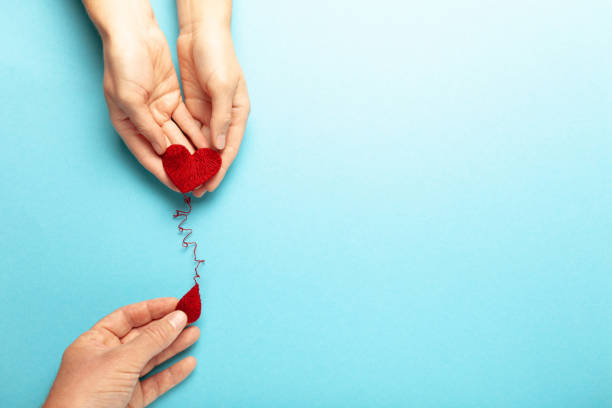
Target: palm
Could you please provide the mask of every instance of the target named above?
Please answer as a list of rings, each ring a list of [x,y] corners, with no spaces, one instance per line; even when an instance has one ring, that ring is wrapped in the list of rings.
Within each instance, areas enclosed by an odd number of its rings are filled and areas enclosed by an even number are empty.
[[[105,45],[105,63],[104,86],[106,98],[112,123],[130,150],[143,166],[167,186],[176,190],[163,168],[160,156],[169,144],[180,144],[193,152],[193,145],[202,142],[205,138],[197,122],[189,113],[182,100],[177,76],[165,37],[159,28],[147,31],[146,35],[136,36],[118,44]]]
[[[105,71],[105,89],[110,90],[116,90],[117,101],[110,101],[117,105],[117,111],[113,112],[116,116],[112,118],[128,122],[124,125],[136,132],[136,127],[123,108],[123,103],[136,104],[143,104],[147,106],[158,124],[162,124],[170,119],[173,113],[180,103],[180,92],[179,83],[172,62],[170,53],[163,34],[160,32],[147,41],[144,47],[139,43],[121,45],[118,56],[111,59]]]
[[[108,406],[145,407],[143,388],[139,378],[148,373],[152,369],[152,364],[148,364],[143,368],[136,364],[123,362],[119,377],[116,371],[103,366],[99,367],[99,371],[96,376],[96,385],[99,393],[103,395],[103,405]],[[131,330],[127,335],[122,338],[117,337],[112,331],[106,329],[94,327],[76,340],[72,347],[81,353],[90,357],[101,356],[114,351],[119,347],[137,336],[140,330],[136,328]],[[105,389],[112,390],[112,392],[104,391]]]
[[[208,36],[190,33],[181,33],[177,42],[177,49],[186,107],[192,116],[202,124],[202,132],[205,137],[205,143],[196,147],[214,146],[220,150],[223,162],[221,169],[217,175],[203,186],[209,191],[213,191],[220,183],[239,150],[250,109],[250,105],[245,80],[234,50],[231,37],[225,34]]]
[[[190,35],[181,35],[178,40],[177,45],[177,51],[186,106],[194,117],[207,127],[209,128],[212,109],[212,99],[207,91],[207,83],[210,77],[208,66],[205,60],[200,54],[196,54],[194,47],[195,39]]]
[[[244,78],[230,38],[205,38],[188,34],[179,36],[177,44],[177,50],[186,105],[193,116],[206,126],[210,125],[214,87],[218,84],[225,84],[233,88],[232,95],[238,91],[238,85]],[[236,101],[232,100],[232,107],[236,108]]]

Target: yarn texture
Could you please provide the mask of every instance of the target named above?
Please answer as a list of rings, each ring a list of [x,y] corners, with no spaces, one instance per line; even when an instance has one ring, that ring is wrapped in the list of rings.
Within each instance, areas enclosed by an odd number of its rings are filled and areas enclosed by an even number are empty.
[[[198,149],[193,155],[183,146],[178,144],[174,144],[168,147],[162,158],[163,168],[171,180],[182,193],[187,193],[198,187],[213,177],[220,169],[222,162],[220,154],[213,149],[207,148]]]
[[[220,169],[222,162],[220,154],[215,150],[207,148],[199,149],[192,155],[183,145],[175,144],[168,147],[162,158],[163,167],[169,178],[184,195],[184,201],[187,206],[188,210],[177,210],[173,218],[184,217],[178,226],[179,232],[187,232],[182,242],[182,246],[186,248],[193,244],[193,256],[196,263],[193,287],[179,300],[175,310],[181,310],[187,314],[188,324],[194,323],[200,317],[202,305],[197,280],[200,276],[198,272],[198,266],[205,261],[197,257],[197,242],[187,240],[193,231],[183,226],[192,210],[190,198],[187,194],[213,177]]]
[[[180,310],[186,313],[187,317],[188,324],[194,323],[200,317],[201,313],[201,302],[198,283],[196,283],[179,301],[176,307],[176,310]]]

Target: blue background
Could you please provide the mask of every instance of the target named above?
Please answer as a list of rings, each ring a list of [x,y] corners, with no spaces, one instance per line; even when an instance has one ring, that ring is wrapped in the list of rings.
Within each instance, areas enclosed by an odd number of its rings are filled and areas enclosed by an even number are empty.
[[[344,0],[297,2],[235,1],[233,30],[236,47],[248,81],[253,109],[240,155],[220,188],[197,203],[190,221],[207,264],[201,269],[205,316],[199,323],[203,337],[190,351],[200,363],[188,381],[161,398],[156,406],[344,407],[379,406],[458,407],[590,407],[612,405],[612,159],[612,49],[609,2],[442,0],[421,2]],[[170,214],[183,203],[137,164],[110,125],[103,97],[101,44],[79,1],[5,2],[0,15],[1,55],[0,69],[2,156],[0,162],[1,284],[0,406],[31,407],[43,402],[65,347],[96,320],[121,305],[159,296],[180,296],[190,288],[193,265]],[[174,52],[178,29],[174,2],[159,0],[153,6]]]

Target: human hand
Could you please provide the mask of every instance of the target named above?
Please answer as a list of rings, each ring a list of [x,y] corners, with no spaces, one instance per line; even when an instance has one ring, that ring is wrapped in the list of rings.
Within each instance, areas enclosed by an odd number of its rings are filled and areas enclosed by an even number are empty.
[[[165,173],[160,156],[170,144],[183,144],[192,154],[195,150],[193,146],[205,144],[205,138],[198,123],[191,115],[182,101],[179,83],[165,36],[158,26],[149,3],[145,0],[135,0],[127,2],[120,0],[107,0],[103,1],[85,0],[84,3],[103,40],[104,56],[104,92],[108,107],[111,122],[129,149],[143,166],[152,173],[163,183],[173,190],[178,191]]]
[[[213,191],[220,183],[237,154],[242,140],[250,110],[250,105],[245,78],[235,53],[230,31],[231,1],[177,0],[179,21],[181,28],[177,43],[177,51],[186,105],[189,111],[202,125],[203,139],[194,140],[196,148],[213,146],[221,151],[222,167],[215,177],[193,192],[198,198],[206,191]]]
[[[194,357],[187,357],[162,371],[144,380],[139,379],[154,368],[195,343],[199,337],[199,330],[195,325],[183,330],[188,320],[183,311],[174,311],[178,300],[174,298],[157,298],[123,307],[103,318],[90,329],[79,337],[65,350],[57,376],[43,408],[100,407],[110,408],[117,407],[143,407],[151,403],[161,395],[185,379],[195,369],[196,361]]]

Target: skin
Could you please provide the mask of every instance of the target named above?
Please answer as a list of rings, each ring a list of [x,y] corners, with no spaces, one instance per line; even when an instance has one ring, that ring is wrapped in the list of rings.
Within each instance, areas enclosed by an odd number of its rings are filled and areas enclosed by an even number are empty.
[[[157,23],[148,0],[82,0],[89,15],[99,32],[103,43],[105,69],[103,87],[111,122],[127,146],[141,164],[169,188],[178,191],[163,170],[161,156],[170,144],[183,144],[192,154],[196,148],[209,147],[219,149],[223,160],[223,167],[215,177],[193,192],[198,197],[218,186],[239,150],[250,109],[245,80],[235,54],[230,32],[231,0],[177,0],[180,29],[178,50],[186,102],[183,101],[176,72],[166,38]],[[199,329],[194,325],[184,330],[187,318],[183,312],[174,310],[178,301],[174,298],[162,298],[139,303],[121,308],[101,320],[66,349],[56,378],[44,406],[48,408],[61,407],[144,407],[186,378],[195,369],[196,361],[190,356],[146,379],[140,379],[155,367],[192,345],[199,337]]]
[[[161,156],[170,144],[183,144],[192,154],[196,148],[211,147],[220,151],[224,163],[218,174],[204,185],[194,190],[194,195],[199,198],[207,191],[213,191],[221,182],[239,150],[250,110],[250,106],[245,79],[235,54],[230,32],[231,16],[231,0],[177,0],[177,6],[180,29],[177,48],[185,98],[183,103],[178,79],[166,38],[157,23],[148,0],[83,0],[84,4],[102,39],[104,52],[104,92],[111,122],[129,149],[141,164],[169,188],[178,191],[163,170]]]
[[[161,395],[184,380],[196,367],[196,358],[188,357],[180,361],[158,373],[144,380],[140,379],[158,365],[194,344],[199,337],[199,329],[193,325],[185,329],[187,318],[184,312],[174,310],[178,301],[176,298],[159,298],[122,307],[99,321],[89,330],[81,335],[65,350],[57,376],[43,407],[48,408],[60,407],[65,408],[79,407],[84,408],[144,407],[150,404]]]
[[[231,9],[231,0],[180,0],[177,2],[180,33],[177,43],[177,51],[186,105],[188,109],[202,125],[202,130],[205,136],[203,140],[209,142],[216,148],[221,150],[222,166],[218,174],[204,185],[205,190],[213,191],[220,183],[237,154],[241,144],[250,110],[250,103],[245,78],[235,53],[230,31]],[[196,144],[198,148],[210,146],[206,144],[200,145]]]

